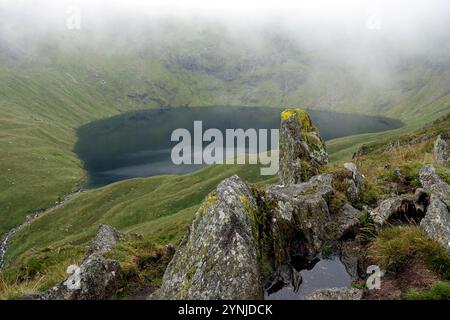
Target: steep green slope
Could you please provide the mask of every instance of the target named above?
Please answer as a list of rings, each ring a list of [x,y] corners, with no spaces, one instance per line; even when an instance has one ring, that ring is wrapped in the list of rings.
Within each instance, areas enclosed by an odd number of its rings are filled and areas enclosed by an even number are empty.
[[[165,38],[161,39],[156,32],[142,32],[136,37],[126,38],[124,34],[99,37],[82,35],[70,36],[54,36],[41,43],[33,39],[27,39],[27,43],[10,46],[5,42],[0,47],[0,166],[2,182],[0,186],[0,234],[23,221],[25,215],[36,210],[49,207],[80,184],[85,175],[82,165],[72,151],[76,138],[75,129],[88,122],[130,110],[162,107],[222,105],[295,106],[310,108],[387,115],[405,120],[408,126],[404,130],[386,134],[398,134],[414,128],[447,112],[450,107],[450,68],[448,63],[430,63],[428,58],[407,59],[395,68],[388,81],[375,81],[370,71],[359,71],[337,60],[328,60],[316,51],[305,48],[288,38],[274,33],[263,33],[261,39],[249,41],[226,35],[220,27],[207,31],[184,25],[169,25],[165,30]],[[378,134],[337,140],[329,143],[334,159],[350,155],[356,145],[384,135]]]
[[[189,175],[179,176],[161,176],[142,179],[136,179],[110,185],[99,189],[87,191],[77,195],[63,206],[50,211],[15,235],[14,240],[7,254],[7,260],[14,265],[19,264],[18,256],[31,250],[44,250],[49,247],[53,249],[84,245],[94,236],[100,224],[107,223],[125,231],[132,231],[143,235],[147,238],[163,244],[178,240],[192,220],[193,216],[201,202],[217,185],[221,180],[236,174],[250,182],[259,183],[273,183],[278,178],[269,176],[261,176],[257,165],[224,165],[210,167]]]

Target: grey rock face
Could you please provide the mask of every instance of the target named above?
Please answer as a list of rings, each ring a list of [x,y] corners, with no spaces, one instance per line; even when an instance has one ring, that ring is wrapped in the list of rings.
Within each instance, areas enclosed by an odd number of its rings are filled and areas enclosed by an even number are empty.
[[[447,250],[450,254],[450,216],[449,211],[447,206],[438,196],[433,194],[431,197],[430,204],[428,207],[427,212],[425,216],[420,223],[420,227],[425,236],[442,244]]]
[[[393,198],[384,200],[379,204],[377,208],[370,212],[370,214],[372,218],[376,225],[381,226],[383,226],[392,215],[400,210],[402,203],[402,198],[398,197],[397,198]]]
[[[306,300],[362,300],[363,291],[359,289],[353,288],[347,288],[335,288],[325,289],[319,290],[305,297]]]
[[[124,240],[124,235],[119,232],[112,227],[108,225],[101,225],[99,230],[95,238],[91,244],[86,254],[89,258],[89,256],[94,254],[98,255],[102,255],[108,252],[113,249],[117,242]]]
[[[252,230],[252,224],[253,214],[256,210],[256,203],[247,185],[238,177],[234,176],[220,183],[215,192],[209,195],[197,213],[194,222],[178,248],[164,275],[161,288],[149,298],[154,299],[190,299],[194,300],[213,299],[227,300],[232,299],[241,299],[245,300],[262,298],[262,290],[257,259],[257,250]]]
[[[426,197],[421,197],[418,195],[405,195],[384,200],[378,205],[378,207],[371,211],[370,214],[376,226],[381,227],[390,221],[395,222],[417,222],[421,220],[425,214],[424,209],[428,204]]]
[[[275,264],[278,267],[289,262],[291,256],[295,254],[302,254],[306,256],[313,256],[319,252],[325,240],[329,239],[329,233],[327,228],[330,221],[330,215],[327,202],[333,193],[333,179],[332,175],[321,175],[313,177],[310,181],[301,184],[285,186],[271,186],[266,192],[266,198],[268,202],[272,203],[272,234],[275,256]]]
[[[348,241],[342,243],[341,248],[341,260],[350,276],[355,280],[359,278],[360,273],[365,274],[365,270],[361,271],[362,267],[360,261],[361,252],[361,248],[357,241]]]
[[[334,218],[332,224],[335,226],[334,235],[337,239],[340,239],[356,234],[358,228],[360,224],[358,217],[360,211],[348,204],[345,204]]]
[[[356,203],[360,200],[360,196],[363,188],[364,186],[364,177],[358,170],[356,165],[352,163],[345,163],[344,166],[346,169],[352,173],[352,180],[348,180],[349,187],[347,191],[347,193],[352,203]]]
[[[107,260],[101,256],[96,255],[92,255],[85,260],[80,266],[78,270],[74,269],[74,273],[64,282],[42,293],[33,296],[25,297],[26,300],[101,300],[109,298],[114,287],[115,282],[120,272],[120,266],[117,261]]]
[[[448,144],[446,137],[446,135],[439,135],[435,142],[434,147],[434,155],[436,162],[440,164],[445,165],[450,163],[450,159],[448,153]]]
[[[107,299],[111,294],[111,289],[114,288],[116,281],[121,272],[120,265],[117,261],[105,259],[103,255],[113,249],[117,242],[125,237],[112,227],[106,225],[102,225],[88,252],[87,256],[79,266],[73,266],[69,267],[72,273],[65,281],[42,293],[21,298],[27,300],[100,300]]]
[[[325,145],[316,129],[313,125],[307,113],[301,109],[289,109],[282,112],[282,118],[280,134],[280,169],[279,173],[282,184],[286,185],[295,184],[306,181],[313,176],[318,174],[320,167],[328,162],[328,155],[326,151]]]
[[[430,165],[425,165],[421,170],[419,174],[420,181],[424,189],[429,192],[437,195],[448,205],[450,205],[450,186],[444,181],[442,179],[438,174],[434,166]]]

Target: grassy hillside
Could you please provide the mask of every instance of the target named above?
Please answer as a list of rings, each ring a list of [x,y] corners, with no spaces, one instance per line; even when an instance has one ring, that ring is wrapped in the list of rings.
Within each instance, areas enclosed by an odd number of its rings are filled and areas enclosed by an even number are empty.
[[[164,176],[130,180],[78,194],[63,206],[48,212],[16,235],[7,256],[7,267],[0,281],[0,297],[8,297],[46,289],[65,277],[65,268],[81,259],[88,244],[97,231],[99,224],[107,223],[127,232],[135,232],[144,235],[144,242],[151,246],[158,244],[176,243],[191,223],[194,214],[205,197],[221,180],[236,173],[249,182],[264,185],[278,182],[276,177],[260,177],[258,166],[213,166],[192,174],[183,176]],[[447,116],[426,127],[407,134],[402,134],[397,137],[388,137],[366,144],[367,152],[356,160],[357,165],[366,178],[367,183],[361,205],[375,205],[378,200],[388,197],[400,190],[394,172],[398,167],[405,179],[407,185],[402,185],[403,189],[410,190],[419,187],[418,174],[421,167],[426,164],[433,163],[442,177],[450,183],[450,172],[448,168],[435,164],[432,154],[434,139],[439,133],[446,132],[450,126],[450,117]],[[338,161],[330,164],[325,170],[331,172],[342,171],[342,162]]]
[[[225,37],[220,28],[208,31],[190,29],[183,24],[174,28],[171,24],[164,40],[151,32],[143,33],[137,38],[115,37],[97,39],[81,36],[56,36],[43,42],[28,38],[22,44],[12,45],[0,38],[0,174],[3,182],[0,186],[0,235],[22,221],[29,212],[50,207],[64,195],[74,190],[86,178],[82,164],[72,150],[76,140],[76,128],[91,121],[115,115],[130,110],[164,107],[222,105],[295,106],[372,114],[388,115],[404,120],[408,127],[389,133],[363,135],[329,142],[332,159],[342,159],[349,156],[359,144],[393,136],[409,131],[447,112],[450,107],[450,67],[445,63],[432,63],[426,58],[402,61],[389,81],[372,81],[370,72],[362,72],[333,61],[325,60],[315,52],[273,33],[264,34],[263,41],[244,43],[233,37]],[[184,28],[191,34],[188,38],[178,31]]]

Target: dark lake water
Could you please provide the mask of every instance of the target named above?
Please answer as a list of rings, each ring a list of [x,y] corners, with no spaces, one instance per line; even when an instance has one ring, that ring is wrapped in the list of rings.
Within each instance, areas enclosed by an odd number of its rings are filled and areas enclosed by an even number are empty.
[[[95,188],[126,179],[167,174],[183,174],[200,169],[203,165],[174,165],[171,160],[171,150],[177,143],[171,141],[171,134],[175,129],[184,128],[192,132],[194,121],[203,121],[203,131],[212,128],[217,128],[223,132],[227,129],[279,129],[281,109],[257,107],[225,107],[178,108],[166,110],[146,110],[126,113],[113,117],[93,122],[78,128],[78,141],[74,150],[84,163],[89,175],[89,181],[86,187]],[[344,114],[322,111],[308,111],[315,126],[319,129],[320,133],[325,140],[362,133],[377,132],[402,127],[400,121],[387,118],[358,115]]]

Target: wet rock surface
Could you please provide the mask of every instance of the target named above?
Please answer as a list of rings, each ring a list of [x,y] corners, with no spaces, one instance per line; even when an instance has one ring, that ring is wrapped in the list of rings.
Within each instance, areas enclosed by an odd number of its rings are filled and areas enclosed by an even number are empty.
[[[257,209],[255,200],[246,184],[239,177],[235,176],[221,182],[216,190],[205,201],[197,213],[195,220],[190,229],[182,241],[164,275],[161,288],[150,299],[190,299],[194,300],[211,299],[241,299],[245,300],[262,298],[262,289],[257,258],[257,246],[254,239],[252,221],[252,216]]]
[[[301,109],[288,109],[283,112],[280,133],[280,169],[279,173],[281,182],[286,185],[295,184],[306,181],[313,176],[318,174],[320,167],[328,162],[328,155],[323,141],[316,129],[312,124],[311,120],[306,112]]]

